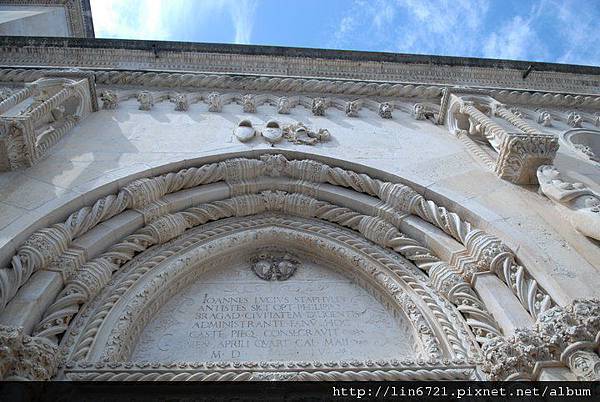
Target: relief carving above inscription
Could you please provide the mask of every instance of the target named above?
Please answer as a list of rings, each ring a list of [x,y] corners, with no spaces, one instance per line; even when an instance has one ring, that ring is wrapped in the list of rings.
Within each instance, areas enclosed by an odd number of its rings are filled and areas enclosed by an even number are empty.
[[[347,358],[362,358],[369,359],[406,357],[414,355],[413,346],[414,342],[411,327],[402,314],[389,311],[367,292],[340,274],[319,265],[302,263],[302,268],[284,282],[258,278],[245,262],[238,266],[210,272],[164,306],[143,331],[131,360],[136,361],[210,361],[337,360]],[[254,258],[260,261],[268,261],[273,265],[283,262],[301,264],[296,260],[263,254]]]

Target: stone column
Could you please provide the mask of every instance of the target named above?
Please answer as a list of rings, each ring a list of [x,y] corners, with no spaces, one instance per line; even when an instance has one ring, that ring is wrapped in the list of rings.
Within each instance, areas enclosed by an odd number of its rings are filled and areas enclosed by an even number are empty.
[[[44,101],[38,106],[33,109],[27,113],[31,119],[35,121],[39,120],[53,109],[57,107],[72,95],[73,90],[70,86],[66,86],[54,95],[48,99]]]
[[[522,119],[507,109],[505,105],[499,104],[496,109],[494,113],[498,116],[506,120],[513,125],[522,131],[528,134],[541,134],[540,130],[536,128],[531,126],[526,122]]]
[[[464,103],[460,108],[460,113],[467,114],[472,119],[481,125],[481,132],[496,151],[501,152],[501,147],[503,142],[507,135],[506,131],[500,126],[470,103]]]

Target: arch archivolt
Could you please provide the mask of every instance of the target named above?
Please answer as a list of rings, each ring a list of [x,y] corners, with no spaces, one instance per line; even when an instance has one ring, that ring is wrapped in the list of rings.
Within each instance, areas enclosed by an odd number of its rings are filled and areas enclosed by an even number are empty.
[[[374,250],[371,244],[350,231],[337,228],[333,225],[311,220],[275,214],[260,215],[237,219],[231,218],[193,229],[173,242],[160,246],[157,252],[147,259],[134,259],[99,297],[102,306],[87,319],[73,350],[73,358],[96,361],[127,361],[135,344],[136,333],[143,328],[154,312],[146,302],[150,299],[156,308],[186,285],[209,270],[230,261],[238,259],[247,251],[271,245],[325,258],[341,269],[345,269],[345,274],[368,289],[390,308],[397,309],[410,317],[419,343],[419,356],[423,358],[466,358],[473,344],[455,310],[427,285],[427,278],[406,261],[383,250]],[[104,333],[99,329],[105,321],[110,323]],[[86,338],[92,333],[95,339],[92,343]],[[119,321],[119,327],[110,325]],[[121,316],[129,318],[117,320]],[[99,343],[98,337],[105,339]]]
[[[0,270],[0,307],[8,305],[24,284],[37,279],[34,273],[43,270],[56,272],[63,280],[63,285],[44,307],[41,317],[27,317],[26,322],[34,336],[61,347],[61,351],[84,370],[88,356],[106,358],[115,362],[127,359],[132,343],[155,307],[150,303],[140,302],[139,310],[123,310],[110,334],[103,333],[107,317],[113,317],[122,297],[129,301],[123,308],[134,309],[129,286],[151,286],[137,294],[155,294],[158,301],[177,291],[179,283],[187,283],[184,273],[159,269],[174,266],[164,263],[192,245],[194,236],[205,242],[219,242],[206,239],[213,232],[237,226],[238,234],[251,232],[241,226],[271,221],[270,225],[296,238],[300,244],[312,236],[333,244],[344,244],[345,253],[357,253],[372,262],[352,273],[396,303],[414,324],[420,341],[421,358],[436,360],[474,358],[480,343],[504,333],[472,286],[475,277],[484,272],[493,272],[506,283],[533,318],[553,305],[551,299],[517,262],[513,253],[498,239],[472,227],[457,215],[427,199],[408,186],[384,181],[312,160],[291,160],[280,154],[266,154],[257,159],[236,158],[133,181],[115,194],[106,196],[69,216],[65,222],[36,232],[19,248],[9,267]],[[396,253],[414,264],[421,272],[390,257],[389,253]],[[376,369],[401,370],[388,361]],[[97,238],[93,244],[106,246],[86,249],[85,243]],[[477,342],[471,343],[464,328],[468,328]],[[122,317],[136,317],[137,321],[130,322]],[[409,378],[397,373],[395,379]]]

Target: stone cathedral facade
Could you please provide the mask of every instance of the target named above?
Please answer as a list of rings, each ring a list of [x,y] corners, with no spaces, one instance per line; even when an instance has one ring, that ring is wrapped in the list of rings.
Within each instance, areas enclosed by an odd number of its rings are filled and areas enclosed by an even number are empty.
[[[64,2],[71,38],[0,37],[0,380],[468,380],[600,380],[600,68],[538,63],[286,48],[95,39],[81,2]]]

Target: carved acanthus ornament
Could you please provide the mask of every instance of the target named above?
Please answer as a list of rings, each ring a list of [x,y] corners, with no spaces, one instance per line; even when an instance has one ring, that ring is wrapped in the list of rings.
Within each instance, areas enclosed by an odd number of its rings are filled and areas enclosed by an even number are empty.
[[[560,356],[560,360],[568,366],[578,379],[588,381],[600,381],[600,357],[596,352],[600,338],[600,299],[576,299],[572,304],[562,307],[557,306],[547,311],[538,318],[536,329],[548,347]]]
[[[46,339],[38,337],[33,337],[25,335],[22,328],[11,327],[0,325],[0,381],[41,381],[50,380],[56,373],[59,358],[58,347]]]
[[[570,222],[576,230],[589,237],[600,240],[600,196],[582,183],[571,183],[563,180],[560,173],[554,166],[546,165],[538,167],[537,175],[540,185],[540,192],[554,202],[561,212]]]
[[[329,141],[331,135],[327,129],[323,128],[314,131],[303,124],[304,123],[299,122],[298,123],[286,126],[283,129],[283,138],[292,143],[304,145],[314,145],[321,142]]]
[[[573,303],[563,307],[556,306],[546,311],[539,316],[533,328],[529,329],[519,329],[511,337],[496,337],[482,346],[482,354],[484,359],[483,370],[489,375],[491,380],[536,379],[531,377],[538,363],[560,360],[570,368],[573,373],[579,380],[590,381],[600,381],[600,357],[596,352],[600,338],[600,299],[576,299]]]
[[[497,337],[490,340],[482,346],[482,355],[483,359],[482,370],[488,375],[490,380],[495,381],[518,380],[530,380],[533,371],[537,362],[552,360],[553,356],[548,346],[539,334],[530,329],[517,329],[513,335],[508,337]]]

